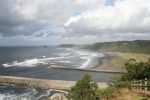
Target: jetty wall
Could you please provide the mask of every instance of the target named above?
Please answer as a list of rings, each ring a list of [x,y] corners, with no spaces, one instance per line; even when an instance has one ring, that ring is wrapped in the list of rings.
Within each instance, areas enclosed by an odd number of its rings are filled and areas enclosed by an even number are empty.
[[[10,85],[12,84],[24,87],[34,88],[49,89],[64,90],[70,90],[72,86],[74,86],[76,83],[76,81],[71,81],[55,80],[50,80],[42,79],[30,78],[22,77],[6,76],[0,76],[0,84],[3,85]],[[98,83],[98,86],[101,88],[105,88],[107,87],[107,83]]]
[[[73,70],[84,71],[94,72],[98,72],[109,73],[114,73],[121,74],[125,73],[125,72],[114,70],[103,70],[89,69],[85,69],[75,68],[61,67],[55,67],[52,66],[48,68],[59,69]]]

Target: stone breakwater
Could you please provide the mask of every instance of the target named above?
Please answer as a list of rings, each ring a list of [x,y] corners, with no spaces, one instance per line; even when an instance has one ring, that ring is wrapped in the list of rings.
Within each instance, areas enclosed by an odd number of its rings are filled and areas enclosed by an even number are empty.
[[[70,90],[72,86],[74,86],[76,83],[76,81],[71,81],[55,80],[50,80],[42,79],[30,78],[22,77],[6,76],[0,76],[0,84],[3,85],[11,85],[11,84],[20,86],[25,87],[34,88],[49,89],[64,90]],[[107,83],[98,83],[98,86],[101,88],[105,88],[107,87]]]
[[[94,72],[98,72],[109,73],[115,73],[119,74],[126,73],[121,71],[115,70],[103,70],[91,69],[87,69],[73,68],[64,67],[60,67],[54,66],[56,67],[51,66],[51,67],[48,68],[59,69],[73,70],[84,71]]]

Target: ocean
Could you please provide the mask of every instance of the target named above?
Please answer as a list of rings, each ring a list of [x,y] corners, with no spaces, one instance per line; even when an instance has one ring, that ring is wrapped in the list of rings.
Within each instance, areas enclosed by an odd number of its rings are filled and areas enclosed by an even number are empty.
[[[21,46],[17,46],[15,47],[0,47],[0,75],[5,75],[18,76],[35,78],[44,79],[63,80],[67,80],[74,81],[80,79],[84,74],[89,73],[95,81],[102,82],[106,82],[110,79],[109,78],[116,74],[112,73],[98,72],[91,72],[79,70],[74,70],[70,69],[70,70],[65,69],[53,68],[54,67],[65,67],[69,68],[86,69],[92,68],[98,65],[101,58],[105,56],[103,53],[94,52],[83,50],[82,50],[75,48],[63,48],[52,46],[45,47],[39,46],[27,46],[25,47]],[[56,91],[59,92],[56,90],[49,89],[51,90],[35,89],[24,88],[17,86],[12,86],[14,85],[10,86],[0,86],[0,100],[46,100],[46,98]]]
[[[102,53],[88,52],[90,51],[81,50],[70,48],[64,48],[54,47],[50,46],[52,47],[0,47],[0,64],[1,66],[6,68],[9,67],[21,68],[34,67],[46,65],[48,67],[52,66],[61,67],[84,68],[88,68],[96,66],[98,63],[98,58],[104,56]]]

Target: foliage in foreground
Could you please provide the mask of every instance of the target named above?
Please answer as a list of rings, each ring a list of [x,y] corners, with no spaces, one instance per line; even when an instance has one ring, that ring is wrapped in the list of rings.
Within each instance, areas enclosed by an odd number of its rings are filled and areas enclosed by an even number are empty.
[[[98,96],[97,95],[99,90],[98,87],[97,83],[93,81],[90,75],[88,74],[86,74],[86,75],[82,77],[79,81],[77,81],[76,85],[73,87],[72,88],[68,96],[70,98],[68,99],[79,100],[99,100]]]
[[[76,85],[73,87],[72,88],[70,91],[68,96],[69,100],[112,100],[113,97],[114,99],[114,94],[119,94],[119,89],[123,87],[127,86],[125,82],[124,84],[124,81],[120,82],[120,79],[115,77],[116,78],[113,78],[110,82],[109,86],[105,89],[101,89],[97,87],[99,86],[94,82],[92,80],[90,75],[86,74],[86,75],[82,77],[79,81],[77,81]]]
[[[129,61],[125,63],[126,68],[127,72],[120,77],[113,77],[109,83],[108,86],[108,88],[104,89],[99,89],[97,83],[96,83],[92,80],[90,75],[87,74],[82,78],[78,81],[77,82],[75,86],[73,87],[72,88],[69,94],[69,99],[74,100],[121,100],[119,99],[115,99],[118,98],[119,94],[123,96],[124,96],[124,94],[120,92],[123,91],[120,89],[128,89],[129,86],[131,81],[134,79],[139,79],[150,78],[150,60],[149,60],[146,62],[136,62],[136,60],[134,59],[130,59]],[[133,95],[138,96],[140,96],[137,94],[135,95],[133,92],[130,97]],[[132,92],[128,90],[127,93],[128,93]],[[148,100],[146,99],[140,99],[143,100]],[[123,100],[127,100],[125,99],[120,99]]]
[[[115,86],[117,85],[115,85],[118,82],[113,82],[116,83],[112,85],[113,84],[109,85],[109,87],[105,89],[99,89],[97,83],[93,81],[90,75],[88,74],[87,74],[85,75],[78,81],[77,82],[75,86],[73,87],[72,88],[69,93],[68,98],[71,100],[111,100],[112,96],[113,93],[116,92],[117,92],[117,88]]]

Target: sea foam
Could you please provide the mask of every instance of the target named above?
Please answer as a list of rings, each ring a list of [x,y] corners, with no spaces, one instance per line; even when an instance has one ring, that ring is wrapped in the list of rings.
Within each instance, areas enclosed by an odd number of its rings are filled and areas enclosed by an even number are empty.
[[[86,68],[93,67],[95,66],[91,66],[91,62],[92,64],[94,59],[95,60],[97,58],[99,58],[105,56],[101,53],[97,53],[88,51],[77,51],[77,52],[81,57],[80,58],[84,60],[84,61],[80,67],[77,67],[81,69]]]
[[[61,66],[65,65],[66,68],[67,65],[65,64],[68,64],[68,67],[72,67],[73,66],[76,68],[90,68],[95,66],[92,66],[93,60],[94,62],[95,63],[94,59],[95,60],[97,58],[105,56],[101,53],[97,53],[89,51],[82,50],[69,48],[65,50],[67,50],[67,52],[61,53],[53,53],[55,56],[48,57],[43,55],[43,56],[36,58],[24,59],[26,60],[20,61],[14,61],[10,63],[5,63],[1,65],[4,67],[14,67],[12,66],[19,67],[36,67],[38,65],[46,65],[48,64],[54,66],[52,65],[57,66],[58,66],[57,63],[58,65],[59,63],[59,67],[61,62]],[[75,65],[79,65],[78,66],[74,66]]]
[[[21,62],[15,61],[11,62],[13,63],[8,63],[2,64],[4,68],[5,67],[10,67],[14,66],[25,67],[34,67],[38,65],[39,64],[45,65],[46,64],[50,63],[51,61],[65,58],[66,57],[52,57],[48,58],[42,57],[44,58],[39,58],[27,59]]]

